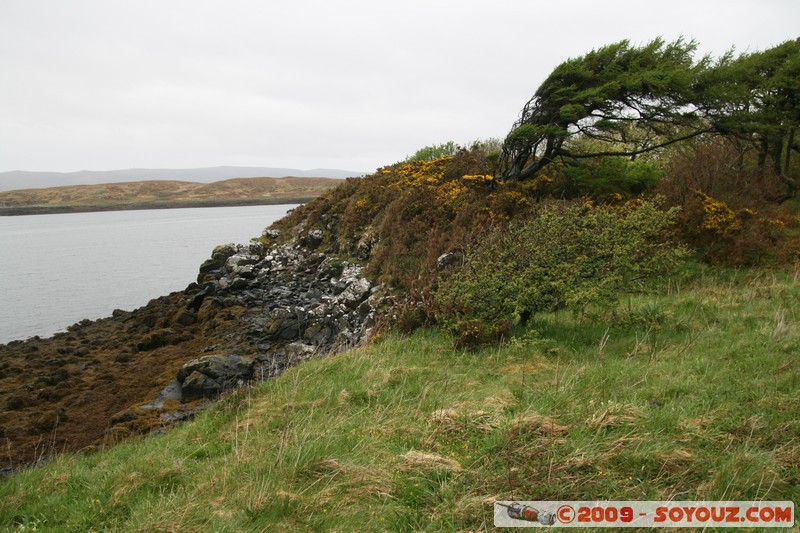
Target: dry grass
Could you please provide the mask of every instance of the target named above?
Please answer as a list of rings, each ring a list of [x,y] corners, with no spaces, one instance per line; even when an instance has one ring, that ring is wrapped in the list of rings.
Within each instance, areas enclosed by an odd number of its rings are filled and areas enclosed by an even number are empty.
[[[662,308],[669,317],[660,327],[657,354],[628,355],[641,330],[616,329],[604,323],[587,323],[567,313],[551,315],[534,324],[559,352],[512,344],[475,353],[455,351],[447,334],[430,329],[407,336],[388,334],[381,343],[353,352],[304,363],[272,381],[222,402],[219,407],[169,434],[82,457],[68,457],[42,469],[21,473],[0,484],[0,526],[12,529],[232,531],[242,530],[491,531],[493,500],[606,499],[629,500],[703,499],[796,500],[800,497],[797,389],[797,365],[789,365],[800,342],[800,319],[788,302],[800,298],[799,281],[783,275],[769,282],[760,298],[745,299],[752,276],[739,272],[735,283],[724,276],[684,284],[679,295],[647,297],[646,301]],[[600,338],[607,340],[601,358],[597,349]],[[716,304],[734,301],[741,306],[726,308]],[[532,379],[531,368],[544,379]],[[772,334],[783,323],[779,338]]]
[[[0,192],[0,203],[10,206],[104,205],[118,203],[181,201],[221,199],[247,199],[263,197],[315,196],[339,184],[341,180],[326,178],[288,178],[239,178],[210,183],[187,182],[166,180],[130,182],[96,185],[84,185],[18,190]]]
[[[402,455],[403,463],[398,467],[402,470],[424,470],[422,471],[442,469],[452,472],[458,472],[462,471],[461,465],[453,459],[448,458],[432,453],[428,453],[412,450]]]

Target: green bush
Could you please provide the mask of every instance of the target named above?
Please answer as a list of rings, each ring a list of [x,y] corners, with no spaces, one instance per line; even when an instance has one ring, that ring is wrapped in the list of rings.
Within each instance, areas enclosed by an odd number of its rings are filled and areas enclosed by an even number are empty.
[[[406,158],[405,162],[420,161],[431,161],[446,156],[454,156],[458,150],[458,146],[452,141],[447,142],[442,144],[426,146],[416,151],[415,154]]]
[[[606,157],[582,161],[564,168],[563,172],[568,182],[565,186],[566,193],[588,196],[599,199],[603,199],[616,195],[627,197],[639,195],[653,187],[659,180],[663,173],[654,162],[646,161],[633,161],[620,157]]]
[[[536,214],[527,221],[513,222],[507,228],[495,230],[468,252],[468,261],[463,268],[441,284],[436,293],[436,298],[448,321],[456,324],[477,319],[492,324],[507,320],[526,322],[534,313],[568,307],[581,311],[589,304],[613,305],[622,293],[640,290],[647,278],[675,269],[686,250],[668,241],[668,231],[677,217],[677,209],[659,210],[658,201],[635,201],[620,207],[596,207],[588,203],[549,202],[541,205]]]

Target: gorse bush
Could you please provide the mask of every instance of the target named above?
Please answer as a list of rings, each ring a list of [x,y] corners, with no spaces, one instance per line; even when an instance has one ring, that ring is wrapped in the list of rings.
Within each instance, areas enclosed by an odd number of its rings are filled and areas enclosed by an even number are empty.
[[[469,251],[466,266],[441,283],[436,293],[437,300],[448,320],[457,323],[476,319],[491,323],[504,320],[527,321],[534,313],[568,307],[580,311],[590,304],[613,305],[622,293],[640,290],[647,279],[676,269],[686,252],[684,248],[669,241],[668,234],[677,217],[678,209],[660,210],[657,201],[639,201],[619,207],[595,206],[590,203],[545,202],[539,205],[534,216],[526,221],[514,221],[506,229],[496,229]]]
[[[335,189],[298,208],[274,226],[289,234],[302,223],[304,233],[314,229],[322,230],[326,240],[319,248],[326,253],[357,257],[368,262],[367,273],[376,280],[404,293],[413,299],[427,299],[429,291],[436,283],[438,257],[446,252],[462,248],[486,227],[503,224],[531,207],[528,183],[498,182],[494,179],[491,155],[496,143],[486,141],[458,151],[455,155],[435,159],[404,162],[382,168],[372,175],[359,179],[350,179]]]
[[[686,198],[680,218],[681,237],[701,253],[703,257],[708,263],[738,265],[736,266],[778,264],[796,261],[800,253],[798,234],[800,223],[797,217],[789,214],[784,210],[767,206],[758,210],[747,208],[735,210],[728,204],[698,189],[693,191],[693,195]]]
[[[401,329],[407,332],[440,316],[456,323],[479,314],[487,326],[470,338],[491,338],[499,330],[494,327],[501,320],[523,321],[537,311],[569,306],[580,311],[589,303],[611,303],[618,291],[633,290],[642,280],[661,272],[649,266],[670,266],[665,237],[666,227],[676,221],[670,232],[709,262],[735,264],[776,263],[800,257],[800,218],[786,211],[748,204],[717,181],[732,153],[698,139],[694,150],[663,151],[633,160],[613,156],[552,163],[528,180],[507,180],[498,175],[497,150],[499,143],[490,139],[435,159],[422,158],[387,166],[364,178],[353,179],[305,204],[275,225],[288,238],[316,231],[323,235],[318,252],[363,262],[367,276],[396,294],[410,307],[398,315]],[[453,274],[451,267],[441,268],[437,259],[445,253],[472,249],[471,265],[452,280],[443,279]],[[664,194],[664,206],[680,206],[680,211],[669,211],[630,199],[651,190]],[[604,207],[558,202],[554,198],[588,197]],[[481,253],[472,243],[481,241],[489,250]],[[757,183],[743,174],[740,184]],[[661,254],[647,264],[650,252]],[[591,148],[574,142],[572,148]],[[668,157],[679,163],[668,164]]]

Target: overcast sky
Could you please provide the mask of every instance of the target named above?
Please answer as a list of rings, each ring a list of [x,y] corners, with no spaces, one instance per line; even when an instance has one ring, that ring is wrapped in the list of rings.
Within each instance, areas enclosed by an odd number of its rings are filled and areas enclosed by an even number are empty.
[[[561,0],[350,0],[0,0],[0,170],[64,171],[139,168],[189,168],[222,165],[327,168],[367,171],[398,161],[423,146],[452,140],[463,145],[479,138],[504,137],[524,103],[557,64],[595,48],[625,38],[641,44],[661,35],[669,41],[682,36],[698,40],[702,52],[719,55],[734,45],[739,52],[760,50],[800,36],[800,3],[796,0],[672,0],[668,1]]]

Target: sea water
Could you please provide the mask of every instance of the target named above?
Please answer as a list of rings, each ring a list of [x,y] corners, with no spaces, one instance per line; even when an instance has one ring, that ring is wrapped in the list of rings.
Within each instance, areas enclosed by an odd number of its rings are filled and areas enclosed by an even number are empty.
[[[295,205],[147,210],[0,217],[0,344],[33,336],[49,336],[83,319],[94,319],[110,316],[114,309],[132,310],[146,304],[149,300],[184,288],[196,279],[200,264],[208,258],[216,245],[228,243],[247,243]]]

